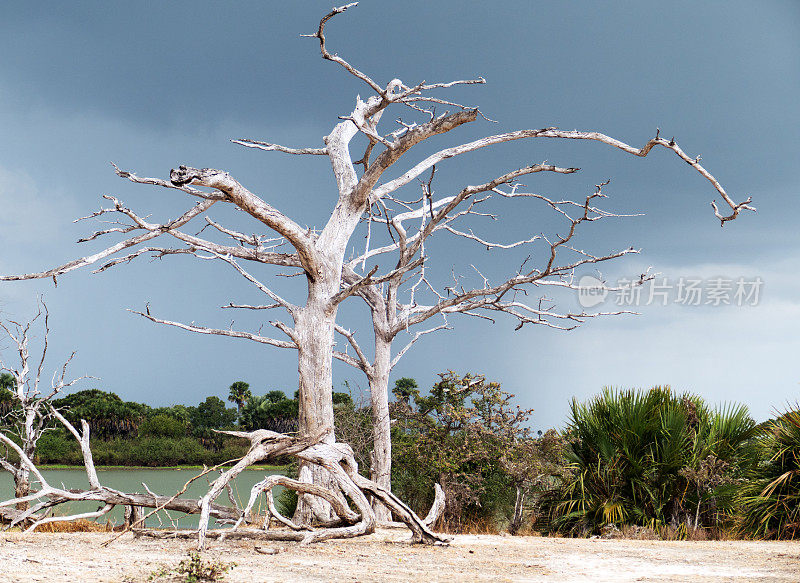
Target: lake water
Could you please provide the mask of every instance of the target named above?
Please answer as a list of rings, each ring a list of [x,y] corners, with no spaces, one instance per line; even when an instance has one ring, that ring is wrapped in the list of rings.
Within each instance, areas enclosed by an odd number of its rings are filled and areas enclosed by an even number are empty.
[[[201,469],[160,469],[116,469],[98,470],[99,481],[105,486],[126,492],[147,493],[143,483],[153,492],[159,495],[171,496],[181,490],[187,481],[201,473]],[[46,470],[42,472],[45,478],[53,487],[76,488],[88,488],[88,481],[84,469],[72,469]],[[246,470],[231,483],[234,495],[242,508],[247,504],[252,486],[268,475],[282,472],[272,470]],[[147,519],[146,526],[153,528],[172,528],[172,524],[177,524],[178,528],[197,528],[198,516],[175,512],[167,513],[163,511]],[[181,498],[200,498],[207,492],[209,483],[217,477],[218,473],[209,473],[193,482]],[[95,511],[101,506],[98,502],[66,503],[56,508],[55,513],[59,515],[70,513]],[[13,481],[9,473],[4,472],[0,474],[0,500],[10,499],[14,494]],[[100,518],[99,522],[104,523],[107,519],[119,525],[123,522],[124,508],[118,505],[108,514]],[[221,505],[230,505],[227,494],[224,490],[216,502]],[[273,493],[277,496],[282,487],[276,487]],[[147,514],[152,509],[144,509]],[[262,495],[261,506],[264,507]],[[259,508],[259,502],[255,508]]]

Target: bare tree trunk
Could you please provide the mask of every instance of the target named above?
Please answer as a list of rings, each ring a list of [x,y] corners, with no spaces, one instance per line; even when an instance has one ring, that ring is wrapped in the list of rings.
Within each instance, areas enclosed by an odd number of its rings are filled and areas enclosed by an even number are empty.
[[[30,494],[30,482],[29,471],[26,469],[22,469],[14,473],[15,494],[15,498],[24,498]],[[23,511],[29,509],[29,502],[26,501],[16,504],[16,509]]]
[[[372,466],[370,470],[372,481],[387,491],[391,491],[391,462],[392,458],[391,441],[391,431],[388,401],[388,393],[389,375],[391,364],[391,343],[386,341],[376,330],[375,359],[372,373],[369,377],[372,416],[373,424],[373,444]],[[392,520],[391,512],[376,499],[373,499],[373,509],[379,522],[388,522]]]
[[[305,437],[325,431],[322,443],[334,443],[334,424],[332,394],[332,353],[336,311],[330,309],[323,285],[310,281],[308,304],[297,312],[295,318],[295,332],[298,342],[299,400],[299,433]],[[295,518],[299,523],[311,524],[314,518],[325,522],[332,519],[330,504],[320,498],[300,493]],[[301,462],[299,472],[300,481],[331,488],[331,478],[326,470],[317,465]],[[337,290],[339,284],[335,277]]]
[[[693,532],[697,530],[699,524],[700,518],[700,512],[702,500],[701,493],[699,489],[697,489],[698,501],[696,509],[695,517],[694,522]]]
[[[513,516],[509,528],[510,534],[516,534],[522,525],[524,502],[524,493],[520,485],[516,485],[516,496]]]
[[[124,526],[127,528],[144,528],[144,509],[139,506],[129,505],[125,506],[124,517]]]

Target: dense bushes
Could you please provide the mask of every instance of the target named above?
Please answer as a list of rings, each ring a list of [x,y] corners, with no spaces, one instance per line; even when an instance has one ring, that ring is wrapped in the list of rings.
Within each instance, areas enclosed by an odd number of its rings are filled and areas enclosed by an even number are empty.
[[[290,400],[282,391],[274,390],[262,396],[251,396],[241,409],[240,424],[244,430],[267,429],[280,432],[297,431],[297,419],[299,411],[299,402],[296,397]]]
[[[237,410],[225,407],[225,402],[215,396],[210,396],[196,406],[175,405],[170,407],[152,408],[145,404],[125,401],[115,394],[93,389],[74,393],[53,401],[53,405],[62,411],[67,419],[78,427],[82,418],[89,423],[94,461],[97,465],[159,466],[215,464],[242,456],[248,450],[241,440],[217,433],[213,430],[235,428]],[[78,444],[56,420],[50,420],[50,427],[39,440],[35,457],[38,463],[49,464],[82,465],[83,461]],[[0,392],[0,400],[12,409],[15,405],[13,398],[2,401],[4,394]]]
[[[523,459],[519,452],[534,441],[526,424],[532,411],[510,406],[511,395],[502,391],[498,383],[487,382],[484,377],[471,375],[459,376],[451,371],[442,375],[426,397],[408,382],[398,383],[391,411],[393,420],[392,443],[393,450],[392,489],[419,513],[425,513],[433,500],[434,483],[440,483],[446,492],[447,500],[443,520],[446,529],[461,531],[476,524],[506,524],[512,519],[518,488],[523,486],[524,480],[518,480],[514,470]]]
[[[136,438],[92,439],[91,446],[94,460],[96,465],[123,466],[164,467],[183,465],[215,465],[225,461],[241,457],[247,450],[247,444],[233,438],[224,440],[221,447],[214,449],[205,447],[198,439],[189,436],[175,437],[148,435]],[[37,448],[36,461],[41,464],[82,465],[83,461],[79,446],[74,438],[59,430],[47,431],[41,439]]]
[[[547,498],[554,528],[572,533],[594,533],[608,523],[658,527],[669,524],[674,527],[719,526],[730,516],[733,486],[739,482],[753,461],[751,442],[755,426],[744,405],[711,410],[697,395],[675,394],[668,388],[657,387],[649,391],[620,391],[608,390],[583,405],[573,400],[567,433],[571,443],[566,460],[572,472],[569,478],[560,480]]]
[[[139,427],[138,434],[139,437],[155,437],[178,438],[186,435],[188,431],[188,423],[183,420],[167,414],[159,413],[143,421]]]
[[[418,512],[425,512],[431,502],[433,482],[440,482],[449,494],[444,526],[454,531],[482,528],[518,530],[525,516],[527,528],[580,536],[604,532],[610,524],[620,529],[646,528],[656,536],[703,538],[724,534],[763,538],[800,538],[800,410],[793,410],[757,427],[744,406],[733,404],[712,409],[697,395],[674,392],[667,387],[625,391],[606,390],[584,403],[573,401],[568,425],[562,433],[552,430],[535,437],[526,428],[531,412],[510,407],[510,396],[482,377],[446,373],[425,397],[406,379],[399,381],[391,411],[393,422],[393,489]],[[367,420],[368,409],[362,409],[361,424]]]
[[[785,412],[776,419],[762,425],[754,445],[758,456],[758,462],[749,470],[737,496],[740,511],[739,526],[740,533],[751,534],[758,538],[772,538],[793,539],[800,538],[800,408]]]
[[[52,401],[54,407],[64,411],[65,416],[73,424],[79,427],[81,418],[88,422],[92,436],[100,438],[109,438],[119,436],[135,436],[141,423],[147,418],[151,408],[144,404],[124,401],[116,394],[96,389],[90,389],[77,392]]]
[[[482,376],[445,373],[426,395],[421,393],[413,379],[398,379],[390,409],[392,421],[392,489],[419,514],[425,514],[433,500],[434,482],[442,485],[448,498],[441,527],[453,531],[527,528],[579,536],[601,532],[611,524],[620,529],[643,528],[672,537],[713,536],[722,529],[757,538],[800,538],[800,410],[789,411],[757,427],[744,406],[730,405],[712,410],[700,397],[663,388],[624,391],[606,390],[584,403],[572,401],[566,430],[532,433],[529,427],[531,411],[511,405],[512,396]],[[92,447],[95,464],[145,466],[212,465],[241,457],[248,450],[245,442],[213,431],[236,426],[236,411],[212,395],[196,406],[153,407],[124,401],[114,394],[93,390],[72,394],[55,402],[74,423],[85,417],[92,427]],[[242,381],[236,404],[241,406],[238,428],[289,431],[297,428],[298,401],[277,390],[254,397]],[[336,391],[333,395],[337,438],[351,445],[362,472],[369,475],[372,446],[372,420],[368,404]],[[38,441],[37,463],[79,465],[83,462],[77,441],[56,425]],[[13,396],[3,392],[5,379],[0,377],[0,406],[13,407]],[[289,507],[296,501],[289,495],[280,504]]]

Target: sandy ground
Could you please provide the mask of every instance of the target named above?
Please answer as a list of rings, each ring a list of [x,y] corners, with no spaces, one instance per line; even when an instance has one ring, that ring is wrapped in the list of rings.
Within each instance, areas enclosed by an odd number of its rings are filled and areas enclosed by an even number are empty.
[[[463,535],[447,547],[423,547],[404,544],[405,532],[389,530],[357,540],[330,541],[303,548],[295,544],[242,541],[215,542],[203,555],[204,559],[238,563],[225,577],[227,582],[396,581],[526,581],[571,582],[575,581],[610,582],[644,581],[657,582],[800,582],[800,542],[679,542]],[[104,549],[100,544],[109,539],[110,534],[41,534],[1,533],[0,538],[0,581],[36,581],[63,582],[82,581],[129,582],[147,581],[152,572],[177,565],[193,547],[190,541],[134,539],[129,533]],[[257,548],[274,554],[258,553]]]

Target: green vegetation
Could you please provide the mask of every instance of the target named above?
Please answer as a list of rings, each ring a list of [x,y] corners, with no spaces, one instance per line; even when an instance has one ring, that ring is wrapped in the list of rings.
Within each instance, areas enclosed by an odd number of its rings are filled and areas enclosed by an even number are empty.
[[[673,393],[668,387],[657,387],[649,391],[624,391],[604,390],[602,394],[583,404],[573,401],[567,433],[571,442],[566,459],[570,473],[549,496],[548,502],[554,529],[581,534],[597,533],[603,525],[637,525],[657,529],[666,525],[676,528],[721,527],[730,517],[733,489],[753,462],[751,442],[755,425],[744,406],[729,406],[711,411],[697,395]]]
[[[183,560],[174,568],[170,568],[164,567],[154,572],[149,576],[148,580],[151,581],[167,578],[174,581],[176,578],[187,583],[195,583],[220,581],[224,579],[224,575],[231,569],[235,567],[236,563],[228,563],[217,561],[204,561],[201,554],[196,551],[189,551],[187,559]]]
[[[219,430],[242,428],[248,430],[263,428],[278,431],[297,431],[298,398],[289,399],[283,391],[273,390],[262,396],[253,396],[246,382],[238,381],[230,387],[243,404],[241,417],[218,396],[209,396],[195,406],[178,405],[154,408],[142,403],[125,401],[113,393],[95,389],[80,391],[52,401],[76,427],[85,418],[90,428],[93,457],[97,466],[148,467],[162,467],[214,465],[243,456],[249,447],[243,440],[221,434]],[[54,421],[39,441],[34,461],[45,466],[81,466],[83,462],[79,444],[61,425]],[[0,385],[0,416],[15,407],[13,395]],[[334,393],[335,403],[350,402],[350,396],[345,393]],[[0,377],[0,383],[13,385],[13,378]]]
[[[79,426],[81,418],[89,423],[91,435],[96,438],[108,438],[122,436],[136,436],[139,426],[144,421],[151,409],[145,404],[124,401],[116,394],[95,389],[90,389],[77,392],[58,399],[53,400],[53,406],[63,411],[66,418],[74,425]]]
[[[422,515],[432,502],[434,482],[441,483],[449,497],[441,526],[452,531],[511,530],[535,530],[581,536],[606,532],[610,529],[674,538],[703,538],[735,535],[760,538],[800,538],[800,410],[793,410],[757,427],[744,406],[732,404],[712,409],[697,395],[673,392],[669,387],[624,391],[606,390],[584,403],[573,401],[568,425],[563,432],[551,430],[533,435],[528,428],[531,412],[510,406],[511,395],[479,376],[444,373],[426,396],[422,395],[413,379],[399,379],[390,412],[393,420],[393,491]],[[356,406],[337,418],[337,432],[342,438],[349,437],[364,472],[369,466],[369,438],[357,434],[369,431],[369,408]]]
[[[94,461],[99,466],[124,466],[157,467],[185,465],[213,465],[243,456],[248,447],[241,440],[216,433],[215,430],[236,429],[236,410],[226,408],[224,401],[216,396],[210,396],[196,406],[178,406],[153,408],[145,404],[125,401],[113,393],[92,389],[77,392],[53,401],[53,405],[64,412],[65,417],[77,426],[83,418],[89,423]],[[51,428],[42,435],[37,446],[35,462],[45,465],[82,465],[83,461],[78,442],[59,424],[52,420]],[[14,407],[14,400],[10,397],[5,401],[0,393],[0,401],[9,410]]]
[[[243,381],[235,381],[229,388],[229,393],[228,400],[236,404],[237,406],[237,416],[241,415],[242,408],[244,404],[251,400],[253,396],[249,388],[249,384]]]
[[[0,416],[4,416],[8,414],[13,407],[14,398],[10,390],[14,387],[15,381],[14,376],[6,372],[2,372],[0,375]]]
[[[438,527],[454,532],[511,530],[553,532],[579,537],[615,530],[630,532],[645,529],[654,536],[677,538],[703,538],[719,536],[800,539],[800,409],[794,408],[757,427],[744,406],[731,404],[712,409],[698,395],[674,392],[668,387],[639,390],[607,390],[583,403],[573,400],[566,430],[530,431],[531,411],[512,405],[513,396],[480,375],[446,373],[424,394],[412,378],[397,379],[390,408],[393,452],[392,490],[422,516],[433,502],[435,483],[446,491],[446,510]],[[228,429],[296,431],[299,401],[276,389],[256,396],[243,380],[231,384],[229,398],[239,409],[228,408],[222,398],[209,396],[195,406],[178,405],[156,408],[95,389],[78,392],[53,401],[74,424],[85,418],[91,427],[93,458],[99,467],[148,467],[207,466],[242,457],[248,444],[218,431]],[[346,392],[333,392],[337,438],[352,446],[361,471],[369,476],[372,447],[372,422],[369,404]],[[45,467],[82,466],[81,452],[75,439],[55,424],[39,440],[35,461]],[[0,375],[0,413],[14,409],[11,375]],[[298,498],[288,489],[276,501],[284,514],[291,515]],[[275,460],[289,475],[296,475],[297,467],[289,460]]]
[[[512,396],[500,390],[500,384],[487,382],[483,377],[470,375],[461,377],[449,371],[432,388],[428,396],[422,396],[416,388],[404,381],[396,390],[397,401],[394,405],[392,484],[394,492],[424,516],[433,499],[434,483],[438,482],[444,489],[447,499],[443,520],[446,527],[459,532],[470,524],[483,521],[501,521],[509,518],[508,509],[514,505],[513,479],[503,468],[503,456],[527,438],[529,430],[523,426],[531,412],[512,408],[509,402]]]
[[[298,398],[290,399],[282,391],[274,390],[262,396],[251,396],[242,409],[240,419],[240,426],[246,430],[251,430],[262,428],[280,432],[289,431],[296,431],[299,406]]]
[[[739,491],[737,499],[740,511],[739,532],[745,534],[751,533],[758,538],[800,539],[800,408],[788,411],[773,420],[762,425],[755,442],[759,462],[748,471]]]

